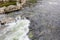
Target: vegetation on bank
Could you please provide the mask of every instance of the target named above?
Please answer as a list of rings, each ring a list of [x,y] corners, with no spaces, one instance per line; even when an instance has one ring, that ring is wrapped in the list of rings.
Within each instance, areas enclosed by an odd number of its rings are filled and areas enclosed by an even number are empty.
[[[31,3],[36,3],[38,1],[36,0],[27,0]]]
[[[0,3],[0,7],[12,5],[16,5],[16,2],[14,1],[12,2],[4,2],[6,3],[2,2]]]
[[[9,2],[0,2],[0,7],[12,5],[16,5],[16,1],[11,2],[13,1]],[[36,0],[28,0],[29,3],[36,3],[38,1]]]

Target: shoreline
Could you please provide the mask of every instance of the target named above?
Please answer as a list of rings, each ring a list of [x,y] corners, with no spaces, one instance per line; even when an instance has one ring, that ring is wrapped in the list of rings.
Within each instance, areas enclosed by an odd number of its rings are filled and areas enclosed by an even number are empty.
[[[12,12],[20,10],[26,2],[28,0],[24,0],[22,3],[16,2],[16,5],[10,5],[6,7],[6,6],[1,7],[0,10],[0,14],[3,14]]]

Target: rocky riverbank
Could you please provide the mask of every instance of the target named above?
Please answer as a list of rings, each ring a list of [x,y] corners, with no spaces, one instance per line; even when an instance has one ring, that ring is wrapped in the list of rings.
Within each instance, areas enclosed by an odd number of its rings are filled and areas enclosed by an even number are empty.
[[[10,5],[6,7],[6,6],[1,7],[0,9],[0,13],[3,13],[15,11],[21,9],[22,7],[26,2],[26,0],[23,0],[21,3],[17,2],[16,1],[16,5]]]

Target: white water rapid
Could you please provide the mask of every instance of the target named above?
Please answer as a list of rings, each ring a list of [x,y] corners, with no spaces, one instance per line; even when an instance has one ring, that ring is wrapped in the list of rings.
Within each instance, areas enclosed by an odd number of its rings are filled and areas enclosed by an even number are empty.
[[[0,30],[0,40],[29,40],[27,33],[29,32],[29,27],[30,21],[26,19],[21,19],[21,17],[17,16],[19,17],[14,18],[16,19],[9,23],[4,24],[9,26],[6,27],[2,30]]]

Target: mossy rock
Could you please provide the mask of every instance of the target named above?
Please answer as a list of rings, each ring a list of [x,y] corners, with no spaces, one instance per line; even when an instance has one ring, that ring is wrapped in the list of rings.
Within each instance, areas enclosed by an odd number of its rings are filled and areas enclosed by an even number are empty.
[[[28,36],[30,37],[28,38],[33,38],[33,33],[34,32],[30,31]]]

